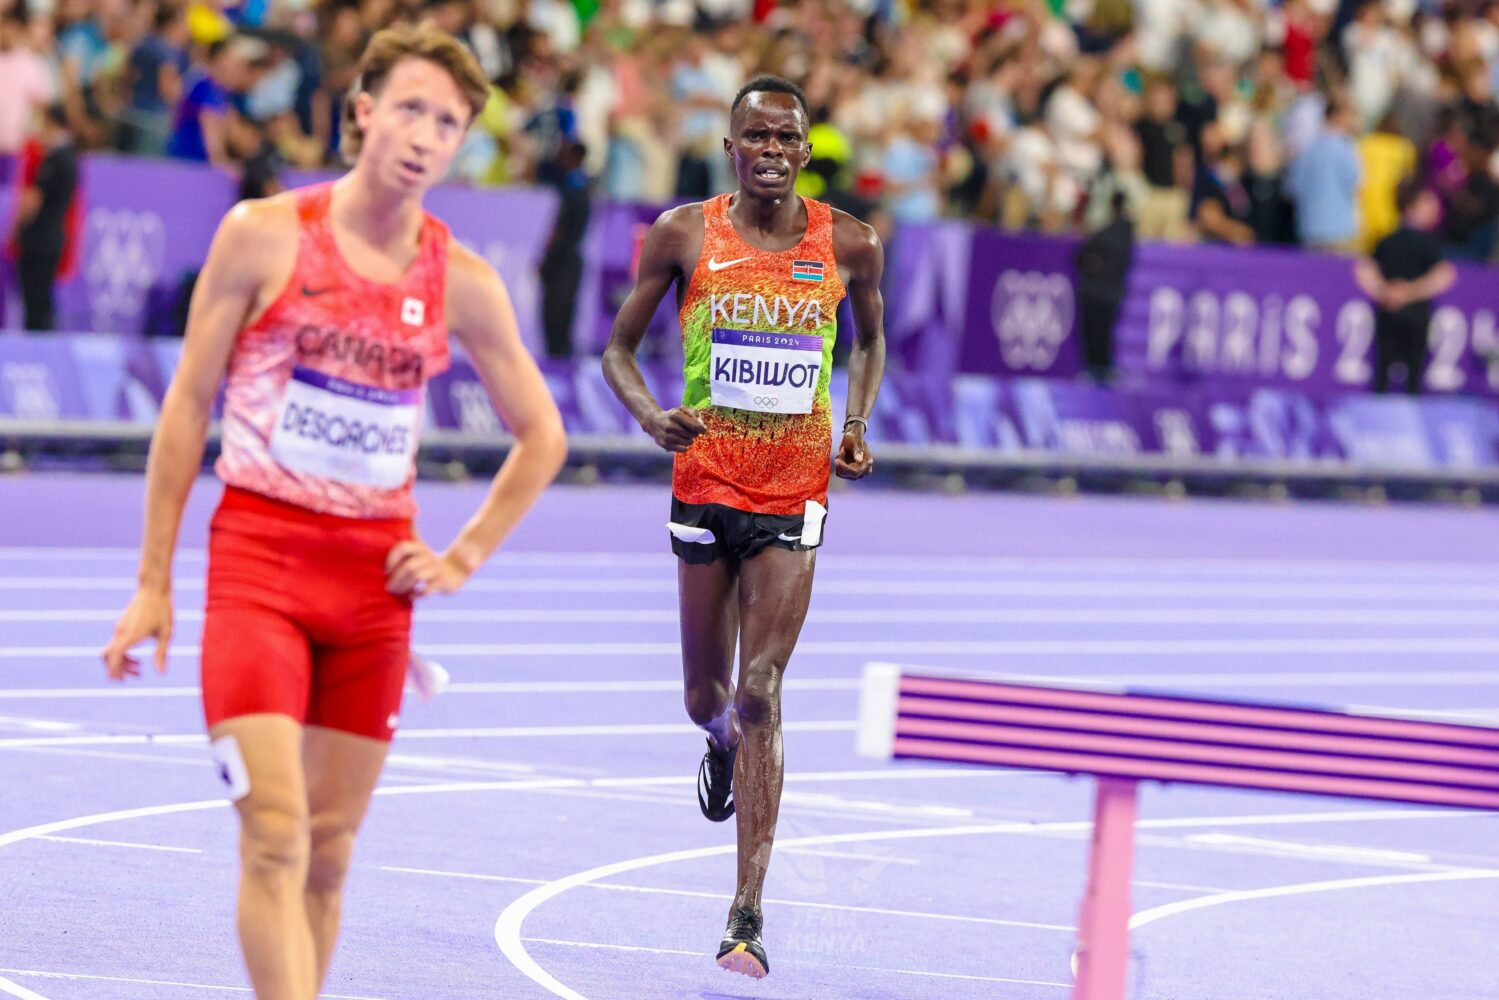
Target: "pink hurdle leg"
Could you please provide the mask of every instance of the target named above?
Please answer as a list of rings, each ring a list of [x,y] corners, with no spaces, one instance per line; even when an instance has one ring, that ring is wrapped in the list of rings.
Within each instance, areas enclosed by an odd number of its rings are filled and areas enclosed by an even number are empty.
[[[1082,907],[1079,927],[1078,970],[1073,1000],[1124,1000],[1129,953],[1128,923],[1131,911],[1130,894],[1134,832],[1137,809],[1137,782],[1132,779],[1101,777],[1096,779],[1095,817],[1089,864],[1088,884]]]

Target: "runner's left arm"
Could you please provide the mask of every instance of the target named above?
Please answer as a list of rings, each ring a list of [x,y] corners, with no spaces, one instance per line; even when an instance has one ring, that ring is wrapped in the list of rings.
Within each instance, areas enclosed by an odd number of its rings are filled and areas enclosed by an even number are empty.
[[[846,418],[834,469],[841,479],[860,480],[873,470],[873,456],[865,437],[866,425],[851,418],[868,419],[879,391],[885,365],[885,342],[883,324],[883,299],[880,286],[883,270],[883,248],[878,236],[871,227],[839,211],[835,216],[834,232],[835,252],[839,265],[849,271],[847,285],[854,321],[856,338],[848,360],[848,394]]]
[[[556,476],[566,458],[567,444],[561,416],[536,363],[522,342],[511,300],[502,281],[485,261],[455,243],[450,256],[447,309],[450,332],[463,345],[495,408],[515,439],[480,508],[440,556],[419,540],[399,544],[387,559],[387,588],[394,593],[450,593],[459,588],[501,544]]]

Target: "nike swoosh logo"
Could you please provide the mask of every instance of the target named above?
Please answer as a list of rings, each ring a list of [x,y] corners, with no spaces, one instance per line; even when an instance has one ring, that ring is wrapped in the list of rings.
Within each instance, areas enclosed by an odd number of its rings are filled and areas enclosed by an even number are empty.
[[[707,265],[709,272],[716,272],[751,259],[750,257],[745,257],[723,262],[718,262],[711,256]]]
[[[335,290],[331,287],[319,289],[312,289],[304,285],[302,288],[302,294],[307,297],[314,297],[323,295]]]
[[[778,535],[778,539],[784,542],[791,543],[795,543],[800,541],[802,536],[800,534],[796,536],[791,536],[783,533]]]

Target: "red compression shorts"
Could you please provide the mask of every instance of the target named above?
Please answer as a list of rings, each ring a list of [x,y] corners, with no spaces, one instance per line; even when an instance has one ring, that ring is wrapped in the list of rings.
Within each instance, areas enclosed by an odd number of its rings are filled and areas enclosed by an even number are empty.
[[[208,726],[249,714],[278,713],[303,723],[389,741],[397,724],[408,662],[412,612],[411,600],[385,591],[385,559],[393,546],[414,536],[408,519],[354,519],[318,513],[229,486],[211,523],[206,610],[201,655],[203,700]]]

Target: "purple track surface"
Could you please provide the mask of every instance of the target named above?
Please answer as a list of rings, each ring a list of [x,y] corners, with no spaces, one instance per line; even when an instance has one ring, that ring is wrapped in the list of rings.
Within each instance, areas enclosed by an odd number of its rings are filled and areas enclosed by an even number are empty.
[[[692,790],[702,742],[681,711],[673,562],[666,545],[666,487],[557,488],[465,593],[421,606],[416,644],[452,671],[456,687],[429,706],[409,699],[388,769],[358,847],[329,997],[997,998],[1065,1000],[1091,804],[1091,783],[1054,775],[870,761],[854,755],[858,671],[867,660],[1122,681],[1221,696],[1499,716],[1499,517],[1487,510],[841,492],[834,498],[816,598],[785,688],[787,787],[765,911],[772,976],[761,983],[720,972],[711,961],[733,887],[733,827],[704,821]],[[206,521],[219,489],[202,481],[189,508],[177,569],[179,629],[170,673],[122,689],[105,685],[95,654],[131,589],[142,485],[135,477],[32,475],[0,480],[0,998],[207,998],[248,992],[233,931],[236,831],[202,741],[195,671]],[[1134,884],[1133,997],[1163,1000],[1476,1000],[1499,998],[1499,816],[1213,789],[1146,788]],[[443,541],[479,502],[479,486],[421,486],[424,535]]]

